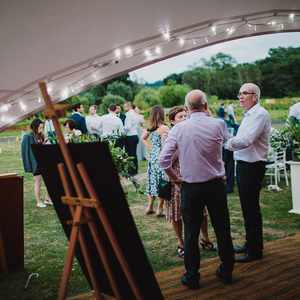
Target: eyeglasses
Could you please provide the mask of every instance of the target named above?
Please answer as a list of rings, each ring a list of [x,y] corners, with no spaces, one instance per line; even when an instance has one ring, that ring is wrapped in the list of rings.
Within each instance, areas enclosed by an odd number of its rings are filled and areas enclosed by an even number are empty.
[[[244,92],[240,92],[237,96],[237,98],[240,98],[241,95],[247,96],[248,95],[257,94],[252,92],[242,91]]]

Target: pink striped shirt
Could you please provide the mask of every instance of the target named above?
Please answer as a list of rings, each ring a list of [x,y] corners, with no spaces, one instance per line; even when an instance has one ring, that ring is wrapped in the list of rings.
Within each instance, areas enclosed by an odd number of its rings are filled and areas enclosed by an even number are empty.
[[[201,182],[205,182],[215,178],[219,178],[225,175],[224,165],[222,159],[222,146],[228,134],[225,122],[223,120],[214,118],[209,116],[203,112],[193,112],[189,119],[178,124],[171,129],[166,140],[160,155],[160,164],[161,168],[166,169],[170,168],[172,163],[172,158],[176,150],[178,150],[181,175],[183,181],[190,183]]]

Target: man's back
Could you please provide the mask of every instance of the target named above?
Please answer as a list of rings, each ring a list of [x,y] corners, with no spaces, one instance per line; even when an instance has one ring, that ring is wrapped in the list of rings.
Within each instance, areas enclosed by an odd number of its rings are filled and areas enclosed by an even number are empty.
[[[101,118],[101,124],[102,134],[103,136],[116,135],[122,135],[124,132],[123,124],[120,118],[113,114],[114,113],[108,113],[110,114],[103,115]]]
[[[167,154],[168,149],[176,148],[178,149],[181,174],[184,181],[189,182],[204,182],[214,178],[223,177],[225,174],[222,158],[222,148],[227,132],[226,125],[224,121],[207,116],[204,112],[196,112],[191,115],[190,119],[180,123],[171,130],[165,144],[161,158]]]

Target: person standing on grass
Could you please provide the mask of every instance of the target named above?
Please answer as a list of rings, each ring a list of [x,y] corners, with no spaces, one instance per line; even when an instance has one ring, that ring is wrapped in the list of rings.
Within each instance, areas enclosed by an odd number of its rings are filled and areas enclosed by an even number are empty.
[[[181,209],[184,226],[184,261],[186,272],[181,279],[182,284],[192,289],[198,289],[200,286],[199,282],[200,276],[199,272],[200,264],[199,238],[200,230],[203,218],[203,210],[206,205],[216,236],[221,263],[215,274],[223,283],[228,284],[232,282],[232,274],[234,263],[234,255],[230,229],[230,224],[226,193],[224,181],[225,172],[222,157],[222,146],[228,134],[225,122],[207,115],[208,107],[205,93],[200,90],[193,90],[186,95],[186,105],[190,114],[190,118],[174,126],[170,131],[160,155],[160,166],[165,170],[171,181],[177,184],[181,184]],[[178,155],[181,175],[179,177],[172,167],[173,157],[177,151]]]
[[[34,193],[36,200],[36,206],[39,208],[45,208],[47,204],[52,206],[52,203],[47,193],[44,203],[41,199],[41,185],[42,177],[36,160],[33,153],[31,146],[33,144],[43,144],[44,140],[43,129],[44,131],[43,122],[37,118],[32,121],[30,125],[31,131],[25,134],[22,139],[21,146],[21,153],[24,170],[26,172],[32,173],[34,178]]]
[[[263,237],[262,220],[259,199],[262,181],[264,177],[269,145],[268,144],[271,128],[271,121],[269,113],[259,104],[260,94],[260,88],[256,85],[252,83],[246,83],[241,86],[238,96],[241,106],[245,111],[244,117],[237,132],[236,136],[228,140],[225,146],[229,150],[234,151],[234,158],[237,162],[237,181],[240,200],[244,221],[246,236],[246,243],[241,247],[235,247],[235,253],[243,253],[246,254],[235,259],[238,262],[248,262],[263,258]]]
[[[80,130],[82,134],[87,134],[86,120],[84,115],[84,107],[82,104],[78,103],[73,106],[73,112],[70,117],[75,123],[75,129]]]
[[[97,106],[95,105],[91,105],[89,108],[89,115],[88,115],[85,117],[87,130],[88,134],[93,135],[100,137],[101,133],[100,128],[101,121],[101,117],[97,114]]]
[[[138,172],[137,148],[137,146],[139,141],[138,132],[138,128],[141,124],[141,120],[134,110],[132,104],[132,102],[128,101],[126,101],[124,105],[124,109],[126,112],[126,116],[124,126],[126,136],[125,139],[125,149],[128,156],[133,157],[133,166],[129,171],[130,176],[135,176]]]
[[[143,140],[145,144],[148,149],[149,156],[147,172],[147,183],[146,192],[148,196],[148,206],[146,210],[146,214],[150,214],[154,213],[154,208],[153,208],[156,197],[159,199],[159,204],[155,214],[159,217],[164,216],[163,210],[164,206],[164,199],[158,196],[159,192],[159,184],[161,180],[164,176],[164,171],[160,168],[159,163],[159,157],[162,146],[163,141],[166,137],[168,132],[168,127],[164,123],[164,110],[162,106],[157,105],[152,108],[149,119],[150,127],[143,135]],[[149,138],[150,144],[148,141]]]
[[[182,223],[181,206],[181,195],[180,186],[171,182],[171,200],[166,202],[166,217],[168,221],[172,223],[176,236],[178,243],[177,254],[180,258],[184,257],[183,227]],[[208,250],[216,250],[212,242],[210,241],[208,233],[208,213],[206,208],[204,208],[203,215],[203,220],[201,226],[201,233],[202,237],[200,241],[200,245],[203,249]],[[186,119],[187,115],[186,109],[182,106],[177,106],[172,108],[169,112],[169,119],[172,127]],[[178,153],[176,153],[173,158],[172,167],[180,178],[180,169],[178,157]]]

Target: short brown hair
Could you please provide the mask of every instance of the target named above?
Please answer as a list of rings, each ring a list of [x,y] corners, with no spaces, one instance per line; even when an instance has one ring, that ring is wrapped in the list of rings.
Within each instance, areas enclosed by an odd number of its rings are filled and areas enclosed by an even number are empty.
[[[177,114],[181,112],[186,111],[185,107],[183,106],[174,106],[176,107],[172,107],[169,112],[168,115],[169,121],[174,121]]]

